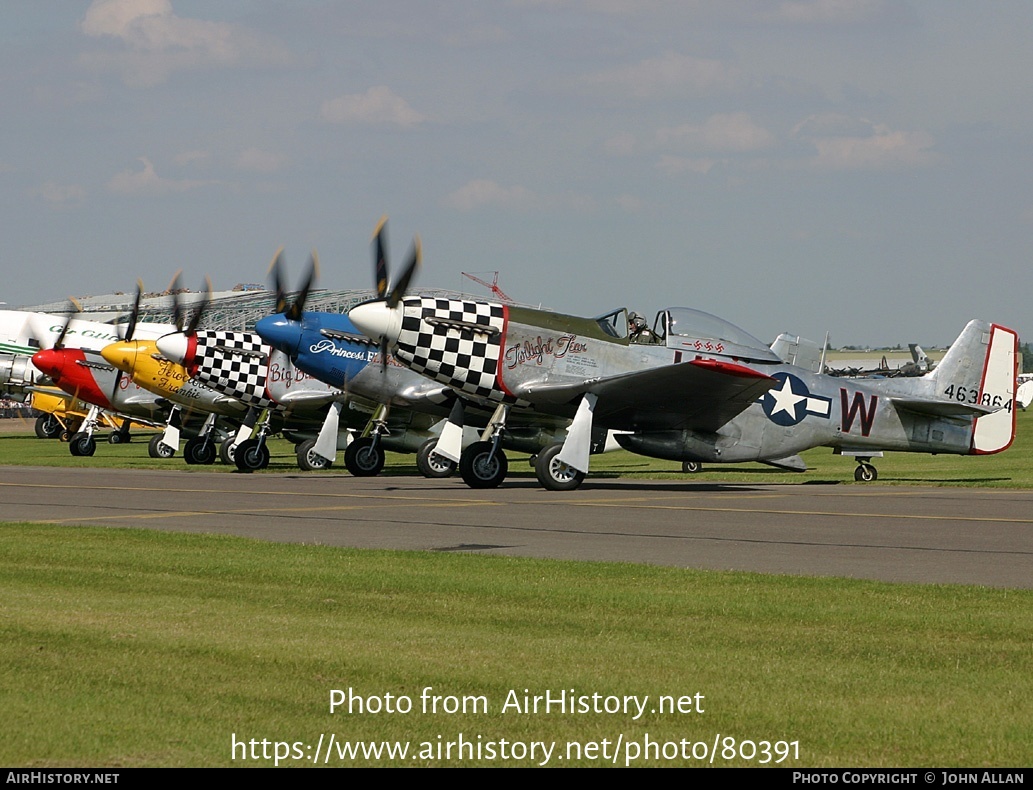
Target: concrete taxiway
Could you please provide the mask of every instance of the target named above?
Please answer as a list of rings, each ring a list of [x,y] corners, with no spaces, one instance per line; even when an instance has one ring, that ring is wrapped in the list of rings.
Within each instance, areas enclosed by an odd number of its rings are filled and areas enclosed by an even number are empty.
[[[545,492],[532,480],[512,480],[499,489],[474,492],[457,479],[429,480],[419,477],[354,478],[344,473],[247,475],[203,472],[5,467],[0,482],[0,503],[4,520],[231,534],[267,540],[366,548],[467,552],[577,560],[616,561],[800,575],[837,576],[896,581],[1033,588],[1033,491],[877,486],[715,484],[649,481],[589,480],[577,492]]]

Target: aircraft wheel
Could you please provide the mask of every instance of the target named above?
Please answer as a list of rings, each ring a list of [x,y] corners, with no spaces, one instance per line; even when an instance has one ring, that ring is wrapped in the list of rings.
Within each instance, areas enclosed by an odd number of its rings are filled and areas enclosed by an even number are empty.
[[[682,465],[682,469],[683,473],[697,473],[701,471],[702,467],[701,463],[696,461],[685,461]]]
[[[486,441],[479,441],[472,444],[463,451],[459,464],[459,471],[465,483],[471,488],[480,489],[498,487],[503,481],[508,470],[508,460],[500,448],[491,458],[492,442]]]
[[[296,451],[298,467],[303,471],[317,471],[331,468],[333,462],[315,452],[314,448],[316,443],[316,439],[308,439],[297,445]]]
[[[873,466],[869,464],[860,464],[855,470],[854,476],[856,481],[861,482],[870,482],[876,480],[878,476],[877,469]]]
[[[165,459],[173,457],[176,451],[176,448],[164,443],[162,434],[157,434],[150,439],[148,446],[148,453],[151,458],[158,458]]]
[[[74,434],[72,430],[65,429],[60,432],[58,436],[59,440],[66,443],[69,442]]]
[[[581,472],[558,460],[557,456],[562,449],[563,444],[555,444],[546,448],[539,454],[535,467],[536,475],[541,485],[547,490],[560,491],[573,490],[579,487],[585,479],[585,473]]]
[[[348,470],[352,475],[360,477],[375,476],[381,472],[385,463],[385,457],[384,452],[378,444],[374,446],[372,437],[364,437],[355,440],[349,444],[345,452],[345,464]]]
[[[219,455],[221,462],[227,465],[235,465],[235,458],[236,446],[232,437],[222,442],[219,449]]]
[[[70,452],[74,456],[93,456],[96,449],[96,441],[88,434],[84,432],[79,432],[72,437],[69,443]]]
[[[234,463],[240,471],[251,472],[263,469],[268,466],[270,458],[270,451],[264,442],[260,443],[257,439],[248,439],[240,444],[236,449],[234,455]]]
[[[426,441],[418,450],[416,460],[418,470],[425,478],[447,478],[454,474],[456,467],[455,463],[433,451],[437,443],[436,437]]]
[[[108,443],[115,445],[120,444],[128,440],[128,437],[123,435],[118,431],[113,431],[108,438]]]
[[[213,442],[198,437],[188,440],[184,448],[184,459],[188,464],[207,465],[214,463],[216,455],[216,450]]]
[[[63,429],[59,421],[51,414],[44,414],[37,418],[35,425],[35,432],[38,438],[45,439],[50,439],[57,438],[61,433]]]

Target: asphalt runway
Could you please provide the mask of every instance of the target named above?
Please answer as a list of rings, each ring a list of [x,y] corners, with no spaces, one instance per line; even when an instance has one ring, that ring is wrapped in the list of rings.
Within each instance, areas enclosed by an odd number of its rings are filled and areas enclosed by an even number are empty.
[[[532,480],[513,480],[491,491],[471,491],[459,479],[429,480],[419,477],[352,478],[348,473],[247,475],[203,472],[5,467],[0,482],[0,503],[4,520],[107,526],[127,526],[185,532],[233,534],[266,540],[368,548],[463,552],[577,560],[617,561],[814,576],[837,576],[896,581],[1033,588],[1033,490],[815,485],[765,485],[590,479],[575,492],[546,492]]]

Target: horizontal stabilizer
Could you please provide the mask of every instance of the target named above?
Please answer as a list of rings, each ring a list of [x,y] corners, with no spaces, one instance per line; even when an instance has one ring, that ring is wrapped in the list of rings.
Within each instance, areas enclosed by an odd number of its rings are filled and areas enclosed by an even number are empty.
[[[956,417],[963,418],[978,417],[993,413],[996,409],[975,404],[970,404],[946,400],[896,397],[892,397],[891,400],[894,406],[900,409],[936,417]]]

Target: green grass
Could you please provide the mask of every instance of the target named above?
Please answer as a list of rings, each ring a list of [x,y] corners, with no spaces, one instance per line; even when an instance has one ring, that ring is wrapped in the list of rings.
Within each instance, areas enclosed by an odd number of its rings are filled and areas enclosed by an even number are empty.
[[[1033,411],[1018,411],[1015,443],[1008,451],[990,456],[965,456],[889,453],[883,458],[873,460],[879,471],[878,485],[903,484],[1033,488]],[[175,469],[187,471],[231,471],[220,463],[206,467],[187,466],[179,455],[167,460],[148,458],[147,441],[152,433],[139,430],[130,444],[109,445],[102,434],[94,457],[74,458],[69,454],[67,445],[55,440],[38,440],[31,434],[31,423],[23,423],[21,431],[0,432],[0,464],[10,464],[67,467],[93,467]],[[855,459],[833,455],[829,448],[815,448],[802,454],[810,469],[804,473],[785,472],[762,464],[704,465],[704,472],[691,476],[692,480],[719,482],[780,483],[854,483]],[[619,451],[593,457],[591,476],[599,478],[686,479],[680,464]],[[269,443],[272,456],[268,472],[297,471],[293,444],[275,436]],[[384,475],[417,475],[414,455],[389,453]],[[534,479],[534,474],[525,454],[510,453],[510,476]],[[343,454],[339,453],[337,468],[343,468]]]
[[[231,738],[316,744],[321,733],[338,738],[438,743],[450,739],[577,741],[706,741],[722,738],[798,742],[799,756],[783,766],[1021,766],[1033,764],[1033,648],[1029,638],[1033,592],[954,586],[923,586],[449,554],[376,552],[130,530],[5,524],[0,527],[0,702],[4,718],[0,764],[24,766],[215,766],[270,763],[231,758]],[[501,713],[508,692],[523,691],[615,695],[702,695],[703,714],[536,714]],[[415,704],[411,714],[330,714],[330,690],[352,688],[360,696],[408,695]],[[430,685],[436,694],[485,696],[488,712],[431,715],[420,712],[420,692]],[[477,759],[337,760],[329,764],[470,765]],[[718,757],[717,765],[750,764]]]

